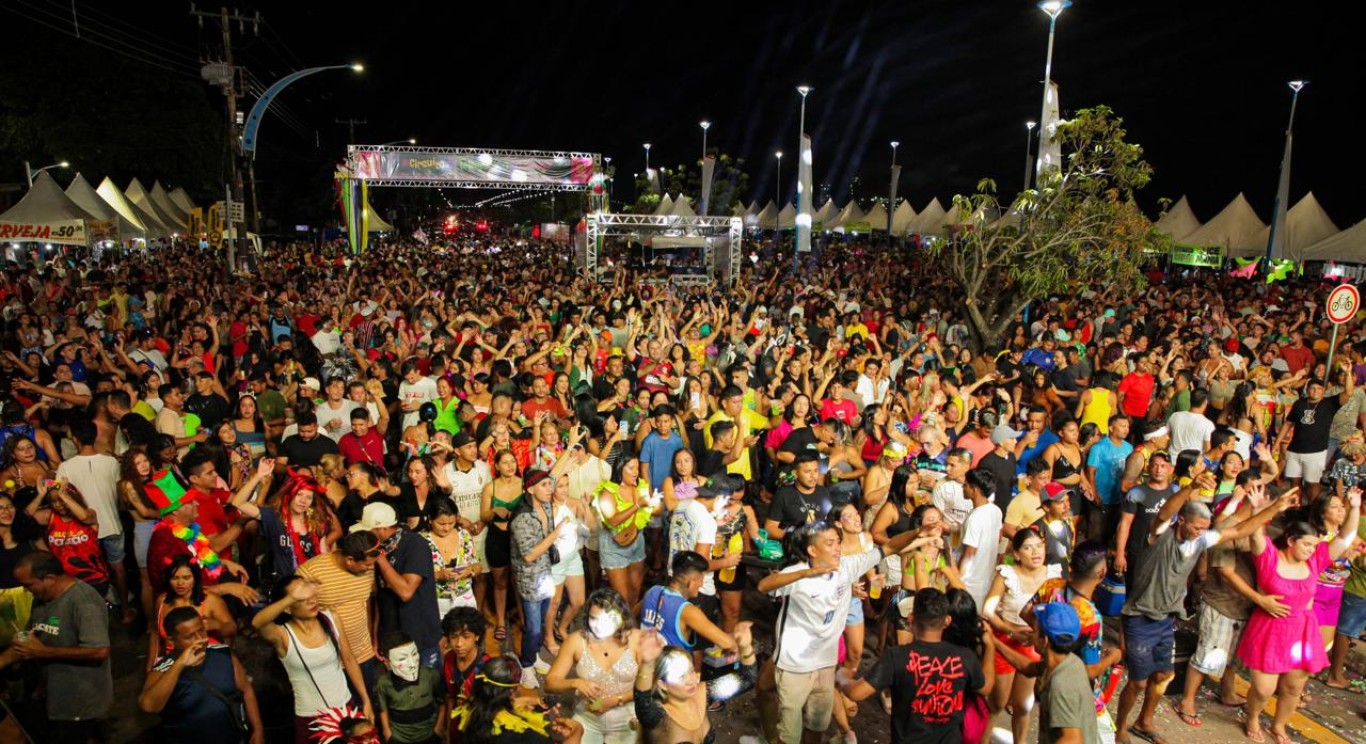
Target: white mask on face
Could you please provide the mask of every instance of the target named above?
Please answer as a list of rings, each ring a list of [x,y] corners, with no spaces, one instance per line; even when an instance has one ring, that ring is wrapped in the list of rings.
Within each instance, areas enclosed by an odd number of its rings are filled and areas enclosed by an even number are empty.
[[[388,663],[390,668],[396,676],[407,682],[413,682],[417,680],[420,666],[420,653],[415,643],[410,643],[392,649],[388,656]]]
[[[606,611],[594,616],[590,616],[588,620],[588,627],[591,634],[598,639],[604,639],[614,635],[622,627],[622,619],[619,613],[615,611]]]

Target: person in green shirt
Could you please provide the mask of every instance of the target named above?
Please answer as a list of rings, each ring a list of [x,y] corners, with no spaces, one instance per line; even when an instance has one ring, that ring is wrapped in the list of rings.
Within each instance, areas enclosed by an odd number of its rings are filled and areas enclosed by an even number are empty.
[[[444,740],[448,721],[447,700],[439,672],[422,666],[420,652],[415,642],[403,632],[395,631],[384,634],[380,641],[380,654],[387,670],[376,680],[374,702],[384,740],[393,744],[436,744]]]
[[[266,427],[267,439],[277,439],[284,428],[286,419],[286,402],[284,396],[277,390],[271,386],[269,378],[264,374],[259,374],[250,380],[250,389],[256,399],[257,409]]]

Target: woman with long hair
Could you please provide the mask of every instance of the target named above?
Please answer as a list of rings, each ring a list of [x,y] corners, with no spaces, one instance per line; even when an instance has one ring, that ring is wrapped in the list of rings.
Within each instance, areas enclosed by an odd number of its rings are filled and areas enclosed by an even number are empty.
[[[423,531],[428,530],[430,511],[435,502],[449,499],[449,490],[443,488],[436,482],[434,474],[437,468],[430,455],[423,455],[409,460],[406,467],[407,480],[400,485],[399,501],[400,505],[398,516],[405,521],[407,528],[412,531]]]
[[[553,694],[574,693],[574,719],[584,727],[584,743],[633,744],[637,739],[634,727],[633,684],[640,664],[636,649],[641,633],[634,628],[634,617],[624,599],[614,590],[604,587],[591,594],[564,641],[546,678],[545,690]]]
[[[37,498],[38,488],[44,481],[52,478],[55,471],[53,465],[40,457],[40,450],[34,439],[21,434],[11,434],[6,440],[0,454],[0,477],[15,483],[12,493],[16,503],[24,509]]]
[[[98,543],[99,524],[97,515],[77,489],[61,478],[49,485],[45,480],[38,488],[39,496],[25,508],[27,513],[47,529],[43,547],[55,555],[62,563],[67,575],[87,583],[102,596],[107,591],[112,574]],[[131,608],[125,606],[125,622],[131,621]]]
[[[292,573],[307,560],[331,551],[333,542],[340,537],[341,525],[330,509],[322,490],[314,479],[290,472],[282,489],[278,507],[258,506],[251,498],[257,485],[266,483],[274,466],[274,458],[263,458],[254,476],[238,492],[232,503],[248,518],[261,520],[261,537],[271,549],[272,570],[264,580],[267,586]]]
[[[517,694],[524,671],[516,656],[506,654],[488,659],[474,678],[467,703],[453,710],[453,727],[459,730],[460,744],[490,744],[506,741],[516,744],[535,742],[566,744],[580,744],[584,732],[582,724],[570,717],[552,717],[526,703]]]
[[[696,473],[696,459],[691,450],[685,447],[676,451],[672,460],[671,470],[665,479],[662,490],[665,509],[665,514],[672,513],[684,500],[696,498],[699,487],[705,484],[707,479]]]
[[[171,559],[165,573],[167,580],[167,591],[157,596],[154,605],[154,614],[148,614],[148,655],[145,667],[149,672],[158,659],[173,649],[173,645],[167,636],[163,624],[166,614],[178,607],[192,607],[200,614],[212,643],[228,644],[238,629],[227,605],[222,598],[205,590],[201,569],[197,562],[190,555],[177,555]]]
[[[236,441],[247,446],[253,459],[258,459],[264,455],[266,451],[267,428],[259,412],[255,396],[248,394],[243,394],[238,399],[230,422],[234,430]]]
[[[329,453],[321,456],[318,464],[313,470],[314,478],[322,489],[335,514],[340,508],[348,493],[347,478],[348,467],[345,458],[337,453]]]
[[[437,592],[438,618],[444,618],[447,612],[456,607],[476,607],[472,581],[482,570],[474,537],[459,525],[459,513],[453,501],[448,498],[434,500],[428,513],[429,529],[421,533],[431,547]]]
[[[561,649],[560,643],[568,634],[569,625],[585,602],[585,569],[581,550],[590,534],[594,522],[592,509],[582,500],[570,498],[570,479],[566,476],[557,477],[553,497],[553,514],[555,523],[573,525],[573,529],[565,529],[559,532],[555,545],[561,558],[560,562],[552,564],[551,573],[555,588],[550,607],[550,630],[545,635],[545,645],[554,657]],[[567,604],[561,614],[559,608],[567,597]]]
[[[1351,561],[1355,553],[1332,556],[1332,560],[1318,573],[1313,604],[1313,608],[1325,649],[1330,651],[1333,644],[1342,603],[1344,588],[1351,571]],[[1351,535],[1356,535],[1356,523],[1351,521],[1349,511],[1350,491],[1346,497],[1330,492],[1323,492],[1309,507],[1308,520],[1324,543],[1345,532]]]
[[[333,708],[355,703],[357,697],[367,718],[375,720],[364,678],[348,643],[339,637],[338,623],[329,611],[320,611],[317,584],[293,574],[281,580],[274,587],[272,602],[253,617],[252,624],[271,645],[284,667],[294,694],[295,744],[311,744],[310,726],[318,716]]]
[[[0,590],[20,587],[13,575],[14,570],[22,556],[39,549],[34,539],[39,531],[29,517],[18,508],[9,493],[0,492]],[[24,524],[27,520],[28,526]]]
[[[454,436],[460,429],[458,411],[461,400],[457,395],[455,384],[449,376],[443,375],[436,379],[437,399],[433,402],[436,409],[436,417],[432,424],[437,431],[445,431]]]
[[[1249,670],[1252,681],[1245,706],[1246,736],[1255,742],[1265,741],[1259,716],[1273,693],[1278,701],[1270,733],[1278,744],[1291,742],[1286,725],[1299,706],[1307,678],[1329,666],[1319,628],[1322,620],[1316,616],[1314,599],[1320,575],[1348,552],[1357,536],[1361,513],[1361,490],[1354,489],[1348,493],[1346,515],[1335,533],[1324,537],[1313,523],[1292,521],[1273,542],[1267,538],[1264,525],[1250,536],[1258,590],[1279,597],[1279,601],[1290,608],[1285,617],[1275,617],[1255,605],[1239,640],[1237,655]],[[1329,522],[1339,519],[1326,513],[1338,507],[1328,506],[1318,513]]]
[[[989,687],[994,686],[995,674],[995,655],[994,644],[971,594],[960,586],[955,586],[946,593],[949,603],[949,616],[952,620],[944,629],[942,640],[968,650],[977,655]],[[987,696],[969,690],[964,693],[965,714],[962,727],[961,741],[974,744],[981,741],[990,728],[991,714]]]
[[[654,632],[642,634],[637,646],[640,660],[634,687],[634,712],[642,730],[644,744],[713,744],[716,730],[711,726],[707,713],[709,703],[722,703],[753,687],[758,677],[758,665],[749,623],[741,623],[732,634],[739,648],[740,669],[704,683],[694,667],[691,652],[677,646],[665,646],[661,636]]]
[[[858,450],[865,465],[871,468],[881,457],[883,448],[891,441],[888,432],[889,416],[888,405],[872,404],[864,408],[862,424],[854,438],[853,444]]]
[[[883,578],[874,568],[854,583],[844,629],[844,641],[846,652],[845,666],[852,674],[856,673],[863,655],[865,631],[864,620],[864,599],[874,594],[881,594]],[[876,545],[869,533],[865,532],[857,507],[852,503],[846,503],[840,507],[831,509],[828,519],[839,530],[841,537],[841,555],[858,555],[873,549]]]
[[[134,553],[140,576],[141,602],[145,617],[151,618],[153,595],[147,571],[147,553],[153,531],[161,516],[158,510],[146,493],[145,487],[150,482],[153,473],[152,462],[146,451],[139,447],[132,447],[121,457],[121,477],[116,489],[120,503],[131,516],[134,523]]]
[[[997,566],[997,573],[982,608],[982,615],[995,633],[996,643],[1006,645],[1034,661],[1040,658],[1033,647],[1033,630],[1019,614],[1046,579],[1062,578],[1062,565],[1045,563],[1045,541],[1041,532],[1033,526],[1018,531],[1010,541],[1015,563]],[[1034,682],[1021,674],[1002,656],[997,655],[995,664],[996,682],[989,697],[992,713],[999,713],[1009,704],[1011,712],[1011,728],[1016,742],[1025,741],[1029,725],[1030,700]]]
[[[235,490],[250,478],[253,462],[253,456],[250,446],[238,440],[234,421],[224,419],[215,426],[213,443],[221,450],[221,456],[215,459],[226,463],[226,467],[217,467],[220,475],[228,485],[228,490]]]
[[[599,485],[592,504],[603,527],[599,537],[599,558],[611,586],[633,606],[641,598],[645,572],[645,546],[644,531],[657,505],[651,502],[648,482],[639,479],[639,462],[634,456],[618,462],[614,468],[612,480]]]
[[[506,613],[510,566],[512,558],[509,525],[513,510],[520,504],[524,491],[517,457],[511,450],[504,450],[495,457],[493,464],[494,478],[484,486],[481,497],[481,520],[486,524],[489,531],[485,542],[485,558],[492,576],[495,618],[494,635],[501,647],[506,643],[507,633]]]

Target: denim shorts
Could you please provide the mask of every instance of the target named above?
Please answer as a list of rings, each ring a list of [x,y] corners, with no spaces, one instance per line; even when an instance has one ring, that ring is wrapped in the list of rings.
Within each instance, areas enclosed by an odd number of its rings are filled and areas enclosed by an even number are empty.
[[[1143,681],[1160,672],[1174,671],[1174,618],[1169,616],[1161,620],[1155,620],[1142,616],[1125,615],[1122,619],[1125,644],[1124,660],[1131,680]]]
[[[1342,600],[1337,625],[1337,633],[1352,639],[1359,637],[1366,628],[1366,597],[1361,597],[1349,592],[1343,592]]]
[[[99,539],[99,543],[101,550],[110,566],[121,565],[126,557],[125,540],[125,536],[121,533],[116,535],[111,535]]]
[[[846,621],[846,625],[862,625],[865,621],[862,599],[856,596],[851,596],[849,612]]]
[[[604,530],[600,535],[598,549],[601,566],[604,570],[625,569],[634,563],[643,562],[645,558],[644,532],[638,532],[634,541],[629,545],[624,547],[617,544],[613,539],[611,534]]]

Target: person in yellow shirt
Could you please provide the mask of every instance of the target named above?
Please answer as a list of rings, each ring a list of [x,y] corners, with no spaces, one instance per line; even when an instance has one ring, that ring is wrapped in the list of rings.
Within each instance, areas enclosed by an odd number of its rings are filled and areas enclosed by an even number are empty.
[[[1012,538],[1016,532],[1033,524],[1044,516],[1042,505],[1042,489],[1051,479],[1051,466],[1040,457],[1030,460],[1026,466],[1026,472],[1024,486],[1014,498],[1010,500],[1002,527],[1003,538]]]
[[[738,386],[730,385],[722,390],[719,410],[708,419],[704,428],[705,443],[709,449],[713,443],[712,425],[723,420],[735,424],[738,436],[744,444],[739,458],[727,465],[727,472],[745,478],[747,482],[753,479],[751,460],[752,449],[758,441],[757,431],[769,428],[770,424],[769,419],[744,406],[744,393]]]

